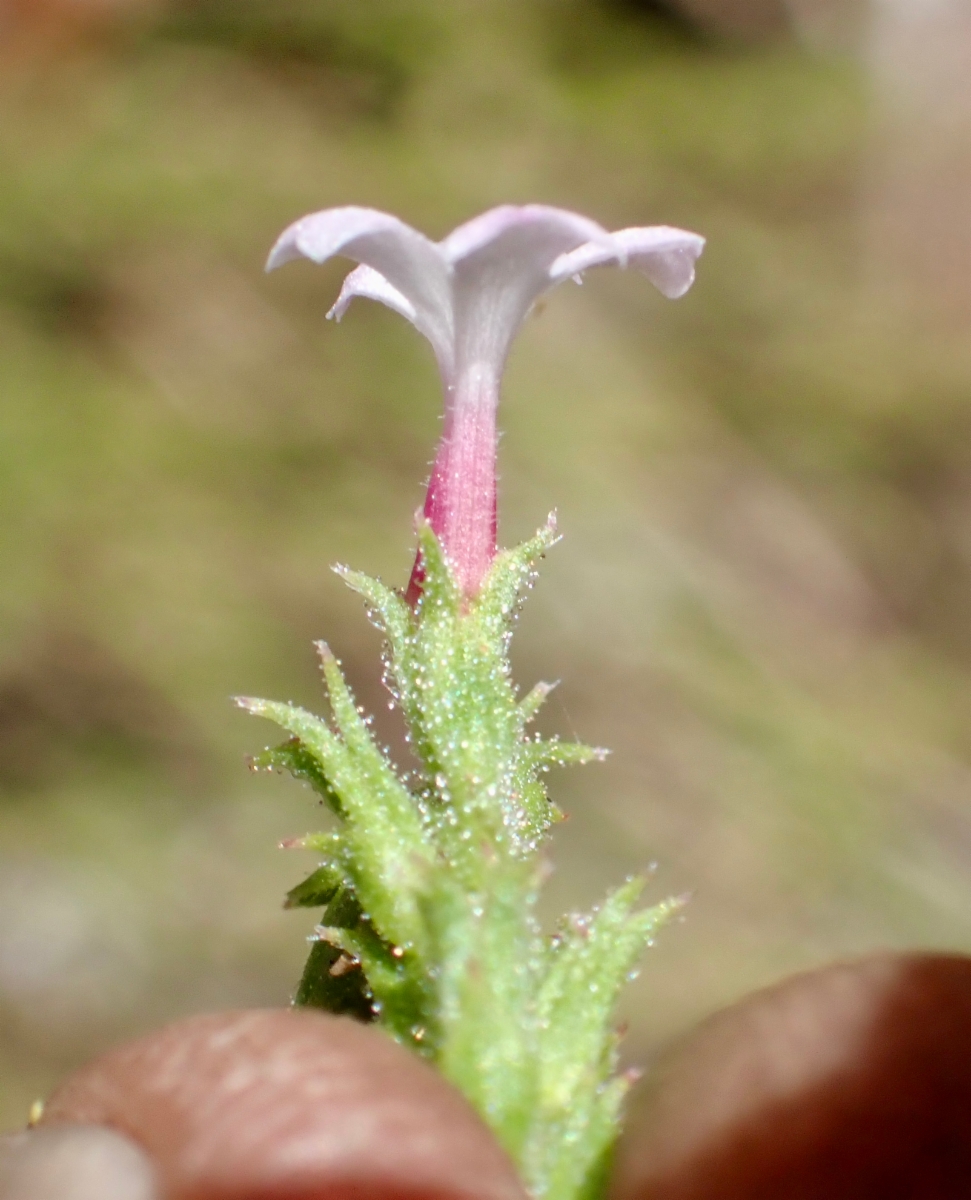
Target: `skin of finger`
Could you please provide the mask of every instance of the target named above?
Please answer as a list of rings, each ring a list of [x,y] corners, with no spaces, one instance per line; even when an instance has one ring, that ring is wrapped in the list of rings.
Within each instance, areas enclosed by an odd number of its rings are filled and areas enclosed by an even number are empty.
[[[306,1010],[257,1010],[200,1016],[177,1023],[107,1054],[70,1077],[46,1103],[43,1128],[74,1122],[102,1124],[121,1131],[145,1148],[158,1166],[166,1200],[418,1200],[526,1200],[515,1169],[486,1126],[458,1092],[426,1064],[378,1030],[350,1020]]]
[[[799,975],[749,997],[709,1019],[664,1055],[634,1101],[627,1129],[619,1144],[610,1200],[748,1200],[766,1196],[776,1200],[882,1200],[905,1196],[910,1200],[962,1200],[971,1194],[971,958],[962,955],[881,954]]]
[[[0,1140],[0,1200],[160,1200],[154,1169],[147,1155],[129,1139],[105,1127],[78,1125],[33,1130]]]

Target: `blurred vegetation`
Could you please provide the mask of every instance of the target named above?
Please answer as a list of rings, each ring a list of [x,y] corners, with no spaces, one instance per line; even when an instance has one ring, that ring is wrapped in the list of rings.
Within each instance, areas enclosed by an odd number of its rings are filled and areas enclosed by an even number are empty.
[[[880,945],[971,946],[971,412],[964,328],[886,276],[894,254],[867,235],[868,180],[880,126],[863,67],[778,42],[747,50],[705,39],[655,6],[573,0],[232,0],[183,0],[6,57],[0,83],[0,413],[0,1115],[12,1126],[67,1068],[115,1040],[187,1011],[287,1001],[303,958],[309,920],[280,906],[308,863],[273,847],[321,821],[309,794],[287,780],[248,776],[242,762],[261,732],[227,703],[238,691],[319,703],[311,638],[326,636],[393,744],[400,739],[380,691],[377,635],[327,566],[338,560],[403,583],[411,564],[411,521],[439,425],[438,383],[422,341],[393,314],[363,303],[336,329],[322,319],[341,282],[341,264],[261,275],[262,259],[280,228],[305,211],[348,202],[391,209],[435,236],[493,203],[538,200],[574,207],[611,226],[666,222],[709,236],[695,291],[669,306],[637,276],[607,272],[552,295],[517,345],[506,381],[502,540],[521,539],[557,505],[564,536],[522,618],[516,651],[521,682],[562,677],[546,727],[615,748],[609,764],[555,783],[571,819],[558,833],[550,909],[584,905],[627,871],[657,861],[655,896],[693,891],[686,922],[663,936],[626,1000],[634,1058],[716,1005],[795,968]]]

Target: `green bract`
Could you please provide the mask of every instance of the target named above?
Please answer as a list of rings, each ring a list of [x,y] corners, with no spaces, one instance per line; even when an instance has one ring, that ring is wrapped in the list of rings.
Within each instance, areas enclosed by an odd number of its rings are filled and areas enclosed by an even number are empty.
[[[420,771],[406,782],[374,740],[329,648],[318,644],[330,702],[329,722],[292,705],[242,698],[241,706],[280,725],[291,737],[253,760],[255,769],[285,769],[317,790],[339,820],[337,831],[309,836],[301,843],[324,856],[319,868],[287,896],[287,905],[324,909],[295,1002],[377,1021],[397,1039],[430,1060],[471,1100],[517,1163],[533,1194],[558,1200],[599,1195],[627,1081],[615,1074],[617,1037],[610,1022],[618,991],[653,933],[678,905],[676,901],[636,910],[643,879],[630,879],[589,916],[566,918],[552,936],[541,932],[534,912],[543,873],[540,850],[558,814],[541,779],[549,767],[603,758],[599,749],[531,736],[527,729],[550,689],[542,684],[517,701],[507,653],[514,613],[543,556],[557,537],[552,519],[531,541],[497,556],[476,598],[465,598],[429,525],[420,526],[423,590],[415,608],[378,581],[342,568],[340,575],[362,598],[387,639],[387,681],[404,714]]]

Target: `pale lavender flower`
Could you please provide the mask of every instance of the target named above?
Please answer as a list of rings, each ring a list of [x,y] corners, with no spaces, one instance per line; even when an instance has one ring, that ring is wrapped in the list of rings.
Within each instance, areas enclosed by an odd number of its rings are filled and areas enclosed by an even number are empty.
[[[376,299],[407,318],[432,343],[445,391],[445,421],[441,442],[433,465],[424,510],[467,597],[475,595],[496,553],[496,416],[502,373],[512,340],[536,299],[549,288],[596,265],[636,266],[668,298],[681,297],[691,286],[704,239],[694,233],[663,226],[625,229],[612,234],[584,216],[545,205],[495,207],[459,227],[437,244],[392,215],[361,207],[332,208],[303,217],[285,230],[269,255],[267,270],[302,256],[319,263],[340,254],[361,264],[349,274],[329,315],[340,319],[353,297]],[[416,561],[408,594],[413,603],[421,592],[421,563]]]

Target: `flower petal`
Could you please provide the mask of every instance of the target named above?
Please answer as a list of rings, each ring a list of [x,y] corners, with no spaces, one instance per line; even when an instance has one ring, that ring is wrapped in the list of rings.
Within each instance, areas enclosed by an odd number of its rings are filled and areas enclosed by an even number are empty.
[[[454,264],[484,249],[495,248],[497,244],[510,239],[524,239],[533,247],[537,248],[546,240],[576,245],[589,241],[602,242],[606,248],[610,243],[610,235],[598,224],[590,219],[571,211],[545,205],[531,204],[522,206],[505,205],[486,211],[455,229],[440,244],[449,262]]]
[[[602,247],[606,256],[618,253],[608,233],[593,221],[567,210],[541,205],[504,206],[488,211],[457,228],[439,246],[453,269],[453,291],[455,310],[456,360],[460,373],[474,363],[490,368],[498,379],[511,341],[536,297],[550,286],[550,266],[567,252],[589,242]]]
[[[694,233],[666,226],[628,228],[611,234],[613,249],[609,250],[600,242],[591,242],[558,257],[549,271],[551,285],[580,274],[589,267],[612,264],[631,265],[641,270],[666,297],[673,299],[683,296],[690,289],[695,277],[694,264],[704,248],[705,239]]]
[[[406,296],[391,285],[381,273],[366,265],[360,265],[348,274],[336,301],[326,315],[328,319],[334,319],[339,322],[353,299],[359,297],[370,299],[383,303],[417,326],[418,316],[416,308]]]
[[[305,216],[288,227],[274,245],[267,262],[267,271],[302,256],[320,264],[335,255],[343,255],[371,268],[376,276],[384,279],[384,289],[373,275],[355,279],[356,271],[349,276],[335,307],[339,316],[355,293],[378,299],[405,315],[429,338],[438,355],[449,354],[452,338],[452,314],[449,264],[439,247],[425,236],[390,214],[367,208],[352,206],[325,210]]]

